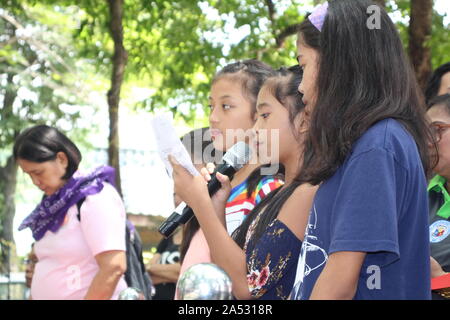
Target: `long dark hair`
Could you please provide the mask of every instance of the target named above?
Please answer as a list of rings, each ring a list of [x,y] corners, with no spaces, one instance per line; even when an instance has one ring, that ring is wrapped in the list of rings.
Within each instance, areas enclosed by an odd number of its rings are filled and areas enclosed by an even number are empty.
[[[432,136],[426,121],[424,99],[410,64],[406,56],[396,28],[385,11],[380,7],[380,29],[370,29],[366,24],[369,17],[366,9],[375,3],[371,1],[336,0],[329,2],[328,12],[321,32],[316,29],[307,18],[299,27],[299,41],[319,52],[319,61],[317,83],[317,102],[311,114],[311,123],[305,145],[305,154],[302,168],[298,180],[316,185],[332,176],[345,160],[355,142],[372,126],[377,122],[387,118],[393,118],[401,122],[416,141],[425,171],[429,169],[428,148],[428,141],[432,141]]]
[[[287,186],[273,191],[262,200],[249,214],[242,224],[234,231],[232,236],[237,244],[244,249],[247,234],[250,227],[255,219],[260,216],[251,238],[256,241],[263,235],[268,226],[277,216],[282,206],[300,184],[300,182],[295,180]],[[264,85],[279,102],[288,109],[291,127],[295,136],[300,140],[300,135],[295,130],[294,122],[296,118],[304,109],[304,105],[302,101],[302,95],[297,90],[302,78],[302,73],[300,67],[296,66],[288,69],[283,68],[277,71],[275,75],[267,79]],[[260,212],[264,209],[263,213]]]
[[[65,175],[60,179],[67,180],[75,173],[82,158],[82,156],[76,145],[66,136],[55,128],[45,125],[37,125],[24,130],[16,139],[13,149],[13,155],[15,160],[21,159],[33,162],[41,163],[49,161],[55,160],[58,152],[62,152],[65,153],[68,159],[68,164]]]

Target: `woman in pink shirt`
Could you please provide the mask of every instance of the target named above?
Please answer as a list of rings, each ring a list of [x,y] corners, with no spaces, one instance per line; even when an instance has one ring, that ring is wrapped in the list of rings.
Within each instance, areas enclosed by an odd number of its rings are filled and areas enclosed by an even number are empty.
[[[121,291],[127,288],[123,275],[126,269],[125,225],[126,217],[124,206],[120,196],[114,187],[114,169],[104,166],[84,175],[77,171],[82,155],[73,142],[56,129],[42,124],[25,130],[16,140],[14,147],[14,156],[21,169],[29,175],[35,185],[45,193],[41,202],[36,208],[22,223],[18,230],[30,228],[36,241],[34,248],[38,261],[36,265],[32,281],[31,294],[32,299],[42,300],[116,299]],[[77,204],[81,199],[85,199],[79,213]]]

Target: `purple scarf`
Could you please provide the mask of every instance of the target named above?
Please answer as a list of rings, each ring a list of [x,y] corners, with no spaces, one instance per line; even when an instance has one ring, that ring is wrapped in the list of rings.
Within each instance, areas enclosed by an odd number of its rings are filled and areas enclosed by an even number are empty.
[[[20,224],[19,231],[29,227],[32,231],[33,236],[36,241],[40,240],[48,230],[56,232],[62,225],[69,208],[86,196],[96,194],[102,190],[104,185],[104,180],[115,186],[115,169],[108,166],[102,166],[85,175],[73,176],[56,192],[52,196],[44,197],[41,202],[25,220]]]

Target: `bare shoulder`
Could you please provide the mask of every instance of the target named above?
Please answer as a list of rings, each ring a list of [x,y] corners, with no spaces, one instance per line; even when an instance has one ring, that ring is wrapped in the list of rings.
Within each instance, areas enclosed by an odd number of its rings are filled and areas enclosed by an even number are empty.
[[[304,201],[311,202],[312,204],[312,201],[315,195],[318,188],[318,186],[313,186],[309,184],[303,184],[299,186],[298,186],[291,196],[287,201],[288,202],[292,202],[298,204]]]
[[[308,184],[304,184],[299,186],[286,201],[279,213],[277,218],[289,227],[289,228],[299,239],[303,240],[304,233],[311,206],[316,192],[318,188],[317,186],[312,186]]]

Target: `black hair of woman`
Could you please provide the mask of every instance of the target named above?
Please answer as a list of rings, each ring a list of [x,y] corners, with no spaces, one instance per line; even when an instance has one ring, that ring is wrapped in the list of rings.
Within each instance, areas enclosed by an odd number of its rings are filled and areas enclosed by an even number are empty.
[[[317,100],[311,114],[311,120],[306,145],[300,180],[316,185],[332,176],[343,163],[357,140],[372,126],[383,119],[392,118],[400,121],[415,140],[420,154],[424,169],[428,171],[430,167],[428,155],[428,143],[433,139],[425,117],[425,102],[414,73],[405,53],[397,30],[385,10],[380,10],[380,29],[369,29],[366,24],[368,16],[367,8],[375,3],[368,0],[335,0],[330,2],[321,32],[306,18],[299,28],[298,42],[319,52],[319,67],[316,84]]]
[[[68,164],[65,175],[60,179],[67,180],[75,173],[82,158],[82,156],[76,145],[65,135],[55,128],[45,125],[36,125],[25,130],[16,138],[13,150],[13,155],[15,160],[21,159],[38,163],[55,160],[57,156],[58,152],[62,152],[67,156]]]

